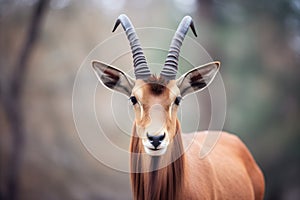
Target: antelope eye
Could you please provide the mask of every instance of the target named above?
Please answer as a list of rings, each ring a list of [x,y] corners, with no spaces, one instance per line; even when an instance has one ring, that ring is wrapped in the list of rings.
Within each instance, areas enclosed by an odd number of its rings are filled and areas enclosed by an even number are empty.
[[[179,105],[181,101],[182,97],[178,96],[178,98],[177,96],[174,102],[174,104]]]
[[[134,105],[138,102],[135,96],[131,96],[130,99],[133,105]]]

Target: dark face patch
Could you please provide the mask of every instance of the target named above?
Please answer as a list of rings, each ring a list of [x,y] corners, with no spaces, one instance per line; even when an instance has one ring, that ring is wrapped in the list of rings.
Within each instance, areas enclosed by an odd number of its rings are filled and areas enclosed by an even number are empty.
[[[159,78],[153,75],[147,80],[145,81],[149,84],[150,90],[152,93],[152,94],[156,95],[160,95],[164,92],[166,88],[167,82],[164,78],[159,77]]]

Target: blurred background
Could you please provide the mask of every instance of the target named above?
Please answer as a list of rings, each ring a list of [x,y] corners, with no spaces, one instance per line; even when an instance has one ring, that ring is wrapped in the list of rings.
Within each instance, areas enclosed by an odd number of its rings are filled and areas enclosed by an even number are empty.
[[[226,89],[227,101],[227,113],[224,130],[237,134],[246,144],[263,170],[266,180],[266,192],[265,199],[300,200],[300,76],[300,0],[254,0],[250,1],[196,0],[168,0],[162,1],[146,0],[142,1],[134,0],[0,0],[0,144],[0,199],[131,199],[129,175],[106,167],[93,158],[83,146],[77,134],[72,115],[72,90],[78,68],[89,52],[98,44],[112,35],[111,30],[118,15],[125,12],[130,17],[136,27],[154,26],[175,29],[183,16],[188,14],[193,17],[198,33],[196,40],[208,51],[212,58],[222,62],[221,72]]]

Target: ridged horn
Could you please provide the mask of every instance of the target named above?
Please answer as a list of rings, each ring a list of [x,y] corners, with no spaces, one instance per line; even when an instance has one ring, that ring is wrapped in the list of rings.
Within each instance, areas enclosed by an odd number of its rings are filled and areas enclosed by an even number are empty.
[[[146,79],[151,75],[150,69],[148,68],[146,60],[140,44],[139,40],[135,31],[134,27],[129,19],[125,14],[121,14],[118,18],[112,31],[113,32],[115,31],[117,27],[121,24],[124,30],[125,31],[130,44],[131,49],[133,56],[134,71],[136,79],[141,79],[145,80]]]
[[[193,22],[191,17],[189,16],[185,16],[180,23],[173,37],[168,54],[163,68],[160,74],[160,76],[168,80],[174,80],[176,77],[177,72],[178,68],[178,60],[181,46],[187,32],[190,26],[195,36],[197,37],[197,36]]]

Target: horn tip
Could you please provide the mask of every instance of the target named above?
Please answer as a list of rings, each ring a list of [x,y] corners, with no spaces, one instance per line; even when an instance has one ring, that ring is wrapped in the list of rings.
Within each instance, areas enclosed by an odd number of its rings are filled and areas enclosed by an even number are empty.
[[[114,32],[122,21],[124,22],[125,21],[129,21],[129,17],[128,19],[127,15],[124,14],[120,14],[119,17],[118,17],[114,27],[112,31],[113,32]],[[124,27],[123,23],[122,26]]]
[[[192,31],[195,36],[196,38],[197,36],[197,35],[195,27],[193,22],[191,18],[190,28],[191,26]]]
[[[190,28],[191,28],[193,33],[195,36],[196,38],[198,36],[196,32],[196,29],[195,29],[192,17],[188,15],[187,15],[181,20],[184,21],[188,21],[190,24]]]
[[[116,30],[120,23],[121,22],[119,18],[118,18],[116,22],[112,31],[113,32]]]

